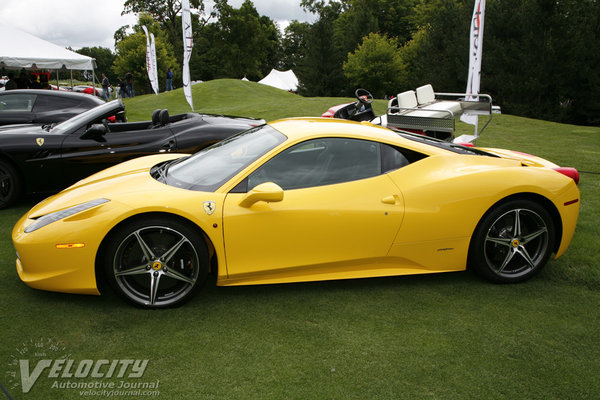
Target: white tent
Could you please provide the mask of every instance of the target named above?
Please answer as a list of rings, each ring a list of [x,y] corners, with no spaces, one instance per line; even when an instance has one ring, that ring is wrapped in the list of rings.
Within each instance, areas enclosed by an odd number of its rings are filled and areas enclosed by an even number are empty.
[[[282,71],[272,69],[268,75],[258,82],[259,83],[267,85],[288,91],[297,91],[298,84],[298,80],[296,76],[292,70]]]
[[[74,52],[36,37],[20,30],[2,24],[0,27],[0,67],[11,68],[9,69],[32,68],[57,70],[62,68],[80,70],[94,70],[94,59]]]

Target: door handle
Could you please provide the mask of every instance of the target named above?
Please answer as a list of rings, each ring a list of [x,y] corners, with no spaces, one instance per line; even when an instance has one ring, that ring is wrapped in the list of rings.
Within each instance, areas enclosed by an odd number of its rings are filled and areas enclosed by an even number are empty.
[[[381,202],[385,204],[395,205],[399,204],[399,196],[395,194],[395,195],[385,197],[381,199]]]
[[[175,142],[174,140],[170,140],[170,141],[162,146],[162,148],[168,150],[166,151],[170,151],[174,149],[175,147]]]

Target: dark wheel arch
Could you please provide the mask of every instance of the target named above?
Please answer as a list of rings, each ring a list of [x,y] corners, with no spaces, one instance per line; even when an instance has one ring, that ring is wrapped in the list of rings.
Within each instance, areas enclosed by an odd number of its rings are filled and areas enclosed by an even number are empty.
[[[559,249],[562,237],[562,219],[558,210],[554,204],[547,198],[539,194],[526,192],[522,192],[508,196],[498,201],[486,210],[484,214],[480,217],[479,221],[481,221],[485,215],[495,208],[510,201],[519,199],[528,200],[538,203],[546,209],[552,218],[556,232],[554,244],[555,243],[553,250],[555,253]],[[471,235],[471,241],[476,228],[476,227],[475,228]]]
[[[15,202],[19,200],[25,192],[26,184],[25,178],[22,172],[18,167],[10,158],[3,154],[0,154],[0,169],[4,170],[6,174],[11,175],[14,179],[11,185],[14,185],[11,192],[6,199],[2,198],[0,201],[0,209],[12,206]]]
[[[173,220],[186,226],[200,235],[204,241],[208,251],[208,256],[209,274],[218,274],[218,267],[216,251],[212,242],[206,233],[199,226],[180,215],[162,212],[152,212],[148,213],[137,214],[125,219],[114,226],[105,236],[102,240],[96,254],[94,269],[95,267],[96,286],[101,294],[111,289],[104,268],[104,260],[106,256],[107,246],[111,237],[117,232],[130,223],[151,218],[165,218]]]

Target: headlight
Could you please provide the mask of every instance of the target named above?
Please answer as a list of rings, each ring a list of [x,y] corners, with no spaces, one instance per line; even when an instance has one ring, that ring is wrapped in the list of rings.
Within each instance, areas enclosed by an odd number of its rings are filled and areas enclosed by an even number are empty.
[[[41,228],[53,222],[69,217],[73,215],[87,210],[110,201],[109,199],[101,198],[84,203],[59,211],[44,215],[38,218],[35,222],[30,225],[25,229],[25,233],[29,233]]]

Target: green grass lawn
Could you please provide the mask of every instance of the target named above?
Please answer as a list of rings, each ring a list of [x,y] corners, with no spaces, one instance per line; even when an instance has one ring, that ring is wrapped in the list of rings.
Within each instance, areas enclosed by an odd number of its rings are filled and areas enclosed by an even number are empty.
[[[52,388],[52,384],[70,380],[50,377],[47,370],[26,395],[13,383],[21,381],[15,359],[31,359],[33,367],[39,359],[101,360],[148,359],[148,366],[142,378],[71,378],[71,383],[97,381],[112,384],[160,381],[156,398],[169,399],[598,399],[600,395],[600,280],[599,264],[600,244],[600,128],[565,125],[496,114],[477,144],[511,148],[543,156],[565,166],[581,169],[582,208],[575,237],[565,256],[550,262],[540,274],[528,282],[515,285],[491,285],[470,272],[312,283],[220,288],[214,285],[214,278],[185,306],[172,310],[146,311],[129,306],[111,294],[100,297],[50,293],[30,289],[19,281],[14,266],[14,251],[9,237],[13,224],[36,200],[26,199],[18,207],[0,211],[0,322],[3,344],[0,348],[0,381],[15,399],[81,399],[80,390]],[[302,97],[249,82],[222,80],[192,86],[197,111],[260,117],[269,120],[281,117],[319,115],[330,106],[352,99]],[[180,89],[166,94],[141,96],[125,100],[130,120],[147,119],[154,108],[168,108],[171,114],[190,111]],[[472,127],[460,123],[458,131],[469,134]],[[375,102],[378,113],[385,109],[385,101]],[[113,398],[147,397],[130,394]]]

